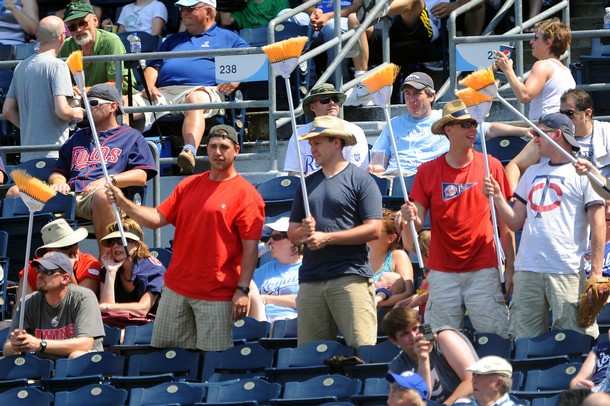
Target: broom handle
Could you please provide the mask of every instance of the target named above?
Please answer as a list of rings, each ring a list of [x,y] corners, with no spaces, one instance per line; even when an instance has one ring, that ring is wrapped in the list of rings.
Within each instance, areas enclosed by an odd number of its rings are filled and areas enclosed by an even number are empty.
[[[18,325],[19,332],[23,331],[24,327],[25,306],[25,302],[27,290],[28,282],[28,277],[29,259],[31,247],[31,242],[33,229],[34,211],[31,209],[29,209],[29,216],[25,256],[24,273],[22,281],[22,289],[20,302],[20,306],[19,327]]]
[[[401,187],[405,201],[405,203],[409,201],[408,193],[404,179],[401,165],[398,153],[398,151],[390,118],[389,106],[386,104],[383,109],[389,131],[394,155],[396,158],[396,163]],[[420,248],[418,240],[418,234],[413,220],[409,220],[409,224],[411,231],[418,261],[421,268],[423,269],[424,265]]]
[[[296,120],[294,110],[292,95],[290,87],[290,76],[284,77],[287,94],[288,103],[291,117],[291,121],[293,133],[296,141],[297,153],[299,168],[300,183],[301,187],[306,218],[311,218],[308,196],[307,190],[305,182],[305,177],[302,160],[300,146],[300,141],[298,140]]]
[[[99,156],[99,160],[101,165],[106,183],[111,185],[111,181],[109,176],[104,158],[92,114],[85,89],[81,89],[83,99],[90,127]],[[112,205],[115,218],[117,222],[117,227],[121,237],[121,239],[126,256],[129,257],[129,252],[120,214],[115,201]]]
[[[559,151],[572,163],[577,162],[577,159],[571,154],[564,149],[559,145],[545,133],[541,130],[531,121],[501,96],[497,94],[496,96],[500,102],[522,119],[534,129],[539,135],[543,137],[548,141]],[[601,181],[591,173],[589,172],[587,176],[591,182],[596,184],[610,194],[610,189]]]
[[[496,246],[496,250],[498,265],[498,270],[499,268],[501,282],[504,282],[504,271],[502,263],[501,239],[499,234],[497,216],[494,201],[492,196],[488,196],[490,204],[490,208],[491,212],[493,229],[494,235],[494,241]],[[485,136],[483,132],[483,127],[481,122],[481,134],[482,150],[484,161],[486,176],[489,177],[491,176],[487,152]]]

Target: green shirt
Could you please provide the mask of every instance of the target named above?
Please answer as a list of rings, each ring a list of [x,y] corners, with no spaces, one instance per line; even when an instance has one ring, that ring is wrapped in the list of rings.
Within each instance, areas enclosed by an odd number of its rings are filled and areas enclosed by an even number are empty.
[[[244,10],[232,13],[232,16],[240,29],[248,29],[266,25],[282,10],[290,8],[289,0],[265,0],[259,4],[253,0],[249,0],[247,6]]]
[[[110,81],[115,81],[115,74],[116,72],[114,60],[108,62],[84,63],[85,83],[88,88],[93,85]],[[126,53],[125,48],[121,40],[116,34],[103,30],[97,29],[92,55],[121,55]],[[72,38],[67,38],[59,53],[59,57],[68,57],[72,52],[82,49]],[[121,62],[123,79],[122,92],[126,94],[128,90],[127,81],[127,70]],[[136,82],[132,75],[132,82],[133,88],[135,91]]]

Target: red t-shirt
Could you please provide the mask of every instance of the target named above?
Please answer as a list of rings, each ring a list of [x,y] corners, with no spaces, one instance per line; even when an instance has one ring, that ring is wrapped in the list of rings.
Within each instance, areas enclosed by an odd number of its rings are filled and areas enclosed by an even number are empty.
[[[83,253],[79,251],[77,254],[77,259],[74,268],[75,275],[78,283],[87,278],[89,278],[100,281],[100,272],[101,266],[98,260],[92,254]],[[36,268],[32,266],[31,261],[28,268],[28,284],[32,291],[36,291],[36,278],[37,280]],[[19,274],[20,278],[23,278],[24,271],[22,269]]]
[[[473,161],[464,168],[456,169],[447,164],[445,154],[420,166],[416,175],[410,198],[429,210],[432,234],[428,267],[434,270],[449,272],[467,272],[497,266],[497,258],[494,247],[494,238],[489,199],[482,191],[485,170],[483,155],[475,151]],[[504,195],[508,198],[513,194],[501,163],[489,155],[490,172],[500,185]]]
[[[209,171],[199,175],[191,176],[180,182],[173,192],[157,209],[175,228],[172,258],[169,266],[164,276],[166,285],[175,292],[194,299],[217,301],[227,301],[232,299],[241,272],[242,240],[257,240],[261,238],[264,219],[264,203],[258,191],[246,180],[239,175],[224,181],[213,181],[209,179]]]

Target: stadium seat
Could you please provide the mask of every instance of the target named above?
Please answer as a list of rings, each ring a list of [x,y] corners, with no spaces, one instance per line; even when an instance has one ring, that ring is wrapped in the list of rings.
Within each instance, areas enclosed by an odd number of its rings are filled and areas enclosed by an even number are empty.
[[[520,152],[529,141],[529,139],[511,136],[505,137],[497,137],[486,141],[487,153],[497,159],[505,166]]]
[[[367,363],[363,364],[358,364],[350,367],[346,367],[346,371],[349,377],[359,379],[364,382],[367,378],[384,378],[388,370],[388,363],[396,357],[400,352],[400,348],[386,340],[374,345],[368,345],[360,347],[358,351],[358,354],[361,359]]]
[[[245,318],[234,322],[232,329],[234,344],[242,344],[248,342],[256,342],[261,338],[266,338],[269,334],[271,324],[266,321],[259,321],[251,317],[245,317]]]
[[[0,360],[0,380],[12,380],[16,379],[39,380],[45,378],[50,378],[53,367],[53,361],[46,359],[42,359],[33,355],[25,354],[23,355],[16,355],[8,356]]]
[[[8,233],[5,231],[0,231],[0,257],[6,257],[7,253],[8,241]]]
[[[21,163],[16,165],[14,169],[18,169],[26,171],[30,175],[39,179],[45,182],[47,182],[50,175],[53,171],[57,160],[56,158],[36,158]]]
[[[153,323],[148,323],[148,324],[137,326],[127,326],[125,329],[125,333],[123,343],[125,345],[150,345],[152,338],[153,327],[154,327]]]
[[[295,192],[300,186],[300,181],[299,177],[293,176],[279,176],[271,179],[258,185],[257,188],[265,203],[265,217],[272,217],[291,210],[292,202]]]
[[[360,393],[361,383],[358,379],[351,379],[341,375],[324,375],[315,377],[303,382],[287,382],[284,386],[283,394],[281,400],[272,400],[270,405],[292,405],[305,404],[310,405],[315,404],[319,404],[331,401],[347,401],[350,397]]]
[[[181,380],[197,381],[198,377],[200,355],[200,351],[193,351],[177,348],[171,348],[144,354],[137,354],[131,355],[128,359],[128,363],[127,376],[139,376],[161,374],[171,373],[177,378]]]
[[[173,382],[160,384],[146,389],[140,388],[132,389],[130,394],[129,405],[134,406],[160,405],[179,404],[192,404],[200,402],[203,400],[205,392],[203,387],[190,385],[183,382]]]
[[[502,337],[492,333],[477,333],[473,345],[477,353],[480,358],[489,355],[494,355],[502,357],[510,360],[514,344],[511,339]]]
[[[609,69],[610,65],[610,57],[606,56],[593,56],[581,55],[580,60],[582,67],[582,84],[606,83],[610,81]],[[591,92],[591,96],[595,109],[595,115],[606,115],[610,114],[610,109],[607,105],[606,101],[610,93],[607,89],[603,91],[599,91]]]
[[[281,387],[278,383],[269,383],[260,379],[245,379],[226,385],[217,385],[209,386],[207,390],[206,404],[220,404],[228,402],[238,403],[243,405],[250,401],[254,401],[258,403],[268,404],[270,400],[279,398]]]
[[[560,365],[544,370],[531,370],[527,372],[524,390],[527,391],[539,391],[554,390],[569,389],[570,382],[576,375],[582,366],[582,363],[571,363]]]
[[[56,392],[55,397],[54,406],[95,406],[118,405],[122,405],[126,404],[128,393],[125,389],[118,389],[106,384],[99,384],[97,385],[88,385],[70,392],[66,391]]]
[[[112,347],[120,343],[121,335],[121,329],[117,327],[111,327],[104,324],[104,328],[105,334],[103,341],[103,346],[105,350],[112,351]]]
[[[531,406],[557,406],[559,403],[560,395],[554,395],[556,396],[546,397],[541,397],[532,399],[530,403]]]
[[[364,381],[364,386],[362,395],[355,395],[349,398],[354,405],[364,406],[385,404],[389,391],[389,382],[384,378],[369,378]]]
[[[42,382],[49,382],[49,387],[53,387],[52,391],[65,390],[71,389],[54,389],[61,386],[70,384],[70,378],[82,377],[92,375],[101,375],[103,378],[115,375],[123,376],[125,364],[125,357],[112,354],[108,352],[90,352],[79,357],[71,359],[63,358],[56,361],[54,375],[52,379]]]
[[[558,356],[568,356],[576,359],[589,352],[592,346],[593,337],[569,330],[556,330],[531,338],[518,338],[515,342],[515,352],[514,359],[518,360],[530,358],[540,358]]]
[[[137,376],[111,376],[108,381],[112,387],[128,390],[128,391],[135,388],[149,388],[164,383],[176,382],[174,375],[171,373],[166,373],[164,374]]]
[[[375,182],[379,189],[382,196],[386,196],[389,194],[391,182],[389,178],[384,177],[380,177],[373,174],[370,174],[371,177]]]
[[[50,406],[53,402],[54,397],[52,393],[44,392],[32,387],[23,387],[21,388],[14,388],[1,393],[0,394],[0,404],[5,405],[26,406]]]
[[[272,349],[289,348],[293,348],[297,347],[297,318],[291,319],[282,319],[274,320],[271,326],[270,337],[260,339],[259,342],[264,348]]]
[[[153,256],[159,260],[167,270],[168,267],[171,260],[172,252],[169,250],[165,248],[150,248],[149,250],[152,256]]]
[[[202,373],[202,382],[219,382],[231,380],[238,378],[261,376],[265,375],[264,370],[273,366],[275,351],[263,348],[257,343],[246,343],[246,344],[230,348],[224,351],[216,352],[207,352],[204,358]]]
[[[596,319],[599,327],[600,332],[604,333],[608,331],[610,328],[610,306],[606,304]],[[608,334],[600,334],[600,339],[602,335],[606,337],[603,338],[608,338]]]

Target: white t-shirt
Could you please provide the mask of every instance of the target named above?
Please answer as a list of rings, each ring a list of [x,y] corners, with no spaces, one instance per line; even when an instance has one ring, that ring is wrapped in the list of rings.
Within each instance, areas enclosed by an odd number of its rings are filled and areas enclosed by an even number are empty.
[[[143,31],[152,35],[152,23],[154,18],[158,17],[167,22],[168,16],[167,10],[164,4],[156,0],[151,0],[153,1],[144,6],[136,6],[135,3],[129,4],[123,7],[117,22],[117,24],[122,25],[125,27],[126,32],[139,31]]]
[[[363,169],[367,167],[369,162],[368,151],[368,143],[365,135],[362,129],[355,124],[345,121],[344,123],[346,132],[353,134],[356,138],[357,144],[353,146],[345,147],[343,153],[345,160]],[[307,140],[302,140],[299,144],[305,175],[316,171],[320,168],[316,163],[311,152],[310,146]],[[288,171],[299,172],[299,164],[297,158],[297,153],[296,138],[294,134],[290,137],[284,165],[284,171]],[[313,121],[297,129],[297,136],[301,136],[310,132],[313,126]]]

